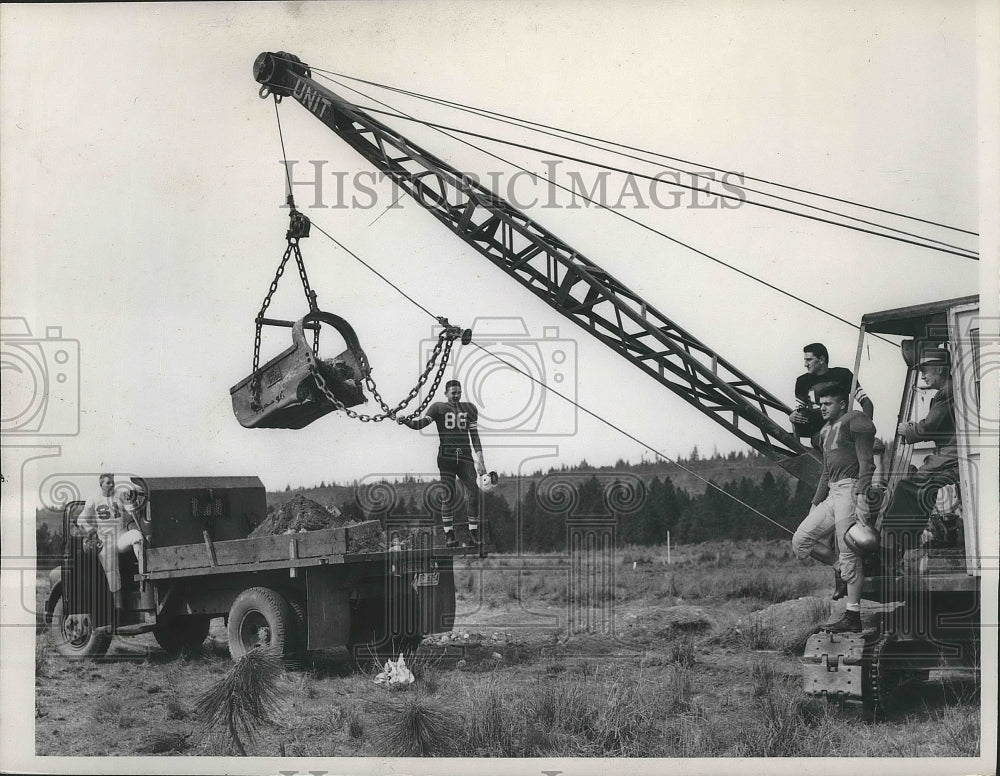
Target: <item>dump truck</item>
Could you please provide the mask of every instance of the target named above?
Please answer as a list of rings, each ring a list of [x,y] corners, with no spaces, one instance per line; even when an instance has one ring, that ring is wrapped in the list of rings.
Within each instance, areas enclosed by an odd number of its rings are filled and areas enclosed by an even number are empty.
[[[58,653],[71,658],[102,658],[115,637],[151,633],[163,649],[175,654],[204,642],[213,618],[225,619],[231,656],[235,659],[260,646],[289,657],[310,650],[347,648],[360,658],[415,648],[425,635],[452,630],[455,613],[454,557],[486,555],[490,548],[485,543],[455,548],[444,547],[439,530],[430,524],[410,525],[387,545],[381,522],[374,520],[337,527],[277,535],[249,536],[267,515],[266,492],[259,477],[132,478],[136,522],[144,537],[144,574],[131,548],[117,556],[123,585],[113,593],[97,554],[75,522],[85,502],[73,501],[63,507],[64,554],[52,577],[52,587],[45,609]]]

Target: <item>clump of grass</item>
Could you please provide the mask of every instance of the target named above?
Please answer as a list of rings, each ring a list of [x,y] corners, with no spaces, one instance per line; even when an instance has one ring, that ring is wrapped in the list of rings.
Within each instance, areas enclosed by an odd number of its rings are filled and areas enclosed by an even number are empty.
[[[365,732],[365,721],[363,716],[357,709],[349,709],[344,716],[345,725],[348,735],[351,739],[358,740],[363,739]]]
[[[794,577],[790,578],[777,578],[772,575],[762,572],[758,572],[747,579],[735,580],[735,586],[726,593],[726,597],[731,599],[740,598],[751,598],[773,603],[799,598],[811,592],[814,586],[812,580]]]
[[[773,648],[775,643],[775,633],[772,627],[758,619],[752,619],[744,626],[740,632],[740,639],[747,648],[753,650],[768,650]]]
[[[670,696],[667,708],[671,712],[676,713],[689,711],[692,707],[693,687],[692,675],[689,667],[679,664],[674,666],[670,674],[669,681]]]
[[[166,718],[172,720],[182,720],[188,717],[188,711],[177,699],[171,699],[167,701],[165,709],[166,713]]]
[[[696,656],[694,643],[689,637],[675,642],[671,645],[669,657],[670,662],[687,667],[693,666],[696,661]]]
[[[94,702],[91,708],[91,713],[95,721],[99,723],[106,724],[112,721],[117,717],[121,710],[121,699],[108,695],[103,695]]]
[[[947,756],[976,757],[980,755],[980,724],[978,710],[974,709],[949,707],[939,714],[939,724],[950,749]]]
[[[475,710],[470,719],[467,729],[468,742],[472,750],[487,756],[510,757],[519,757],[517,742],[522,732],[523,716],[514,712],[516,702],[508,704],[509,699],[497,680],[491,679],[472,690],[469,699],[471,708]]]
[[[189,748],[190,734],[171,732],[156,732],[146,737],[138,746],[136,750],[137,754],[158,754],[181,753]]]
[[[50,655],[47,643],[43,636],[36,637],[34,658],[35,666],[35,675],[36,679],[47,676],[48,672]]]
[[[780,683],[772,667],[764,668],[762,662],[755,678],[756,701],[754,711],[736,731],[732,745],[732,754],[743,757],[831,756],[838,753],[842,743],[840,731],[844,726],[831,720],[825,702],[803,697],[798,687],[788,687]]]
[[[384,705],[375,714],[377,725],[372,740],[374,748],[382,756],[409,757],[424,756],[443,757],[456,755],[455,737],[459,727],[459,721],[456,716],[446,710],[440,702],[413,695],[399,702]]]
[[[137,722],[133,714],[127,707],[122,697],[115,695],[104,695],[95,702],[91,709],[91,713],[95,721],[106,727],[114,727],[122,729],[126,729],[136,726]]]
[[[247,653],[235,662],[225,676],[198,699],[195,709],[196,716],[205,724],[206,731],[221,739],[224,749],[234,751],[243,756],[247,754],[244,742],[252,743],[261,729],[275,721],[281,705],[279,681],[284,669],[279,657],[267,651],[256,649]]]
[[[777,677],[777,672],[771,661],[758,659],[754,661],[751,667],[751,678],[754,696],[759,698],[768,696],[774,689]]]

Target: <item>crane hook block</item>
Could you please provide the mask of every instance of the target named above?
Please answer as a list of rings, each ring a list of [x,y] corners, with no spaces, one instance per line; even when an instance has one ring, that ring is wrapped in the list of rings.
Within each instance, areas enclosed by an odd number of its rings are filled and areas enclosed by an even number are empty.
[[[307,216],[293,208],[290,212],[290,220],[289,227],[286,233],[286,239],[289,240],[309,237],[311,222]]]
[[[242,426],[249,428],[281,428],[298,429],[333,411],[355,406],[366,402],[362,387],[369,371],[368,361],[350,324],[339,316],[316,309],[292,324],[293,345],[230,389],[233,411]],[[320,359],[307,342],[304,333],[305,327],[314,328],[320,323],[326,323],[337,329],[348,348],[333,359]],[[268,321],[277,325],[288,325],[289,322]]]

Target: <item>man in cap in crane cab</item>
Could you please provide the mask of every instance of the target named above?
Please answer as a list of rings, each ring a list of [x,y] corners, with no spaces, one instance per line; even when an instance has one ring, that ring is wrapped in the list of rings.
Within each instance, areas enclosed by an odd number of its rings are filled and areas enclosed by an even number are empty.
[[[793,535],[792,546],[797,557],[804,559],[810,556],[836,568],[847,585],[847,605],[842,619],[823,627],[832,632],[857,632],[861,630],[860,603],[863,575],[861,560],[849,542],[844,539],[848,529],[858,520],[868,522],[868,495],[875,467],[873,453],[875,426],[864,413],[856,410],[848,411],[848,392],[840,383],[830,383],[818,390],[819,407],[825,422],[819,433],[823,455],[823,471],[809,512]]]
[[[445,487],[445,500],[442,506],[442,520],[447,547],[457,547],[459,543],[454,534],[454,515],[463,502],[456,480],[461,482],[467,495],[469,543],[472,547],[478,544],[479,489],[476,478],[486,473],[481,442],[478,433],[478,411],[474,404],[461,401],[462,389],[459,380],[451,380],[446,383],[445,390],[446,401],[432,403],[423,417],[412,420],[397,417],[397,422],[407,425],[410,429],[419,430],[435,422],[439,436],[439,447],[437,461],[441,481]]]
[[[937,392],[931,399],[927,414],[922,420],[901,422],[896,429],[899,436],[908,443],[934,441],[935,449],[915,472],[899,481],[884,515],[882,525],[886,541],[886,562],[894,563],[907,544],[914,549],[919,536],[926,526],[940,487],[959,483],[955,414],[949,350],[942,348],[928,348],[920,354],[917,367],[926,388]]]

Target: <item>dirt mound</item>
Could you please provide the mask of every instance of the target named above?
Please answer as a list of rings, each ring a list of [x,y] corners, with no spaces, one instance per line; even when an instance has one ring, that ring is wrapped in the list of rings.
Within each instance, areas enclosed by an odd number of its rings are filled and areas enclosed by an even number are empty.
[[[662,641],[686,636],[702,635],[713,629],[714,623],[702,607],[686,605],[678,605],[659,609],[655,608],[626,614],[623,621],[623,627],[618,636],[626,642],[634,642],[641,645],[662,643]]]
[[[762,648],[768,647],[794,653],[800,651],[809,635],[816,631],[819,625],[830,617],[831,607],[829,601],[814,597],[804,597],[774,604],[760,611],[750,614],[743,626],[746,634]]]
[[[325,508],[318,503],[301,495],[295,495],[288,501],[269,511],[264,521],[251,532],[250,537],[284,534],[290,532],[309,531],[330,528],[339,528],[347,525],[349,521]]]
[[[763,627],[771,629],[778,634],[779,638],[813,628],[830,615],[830,607],[827,601],[813,597],[804,597],[777,603],[748,616],[749,621]]]

